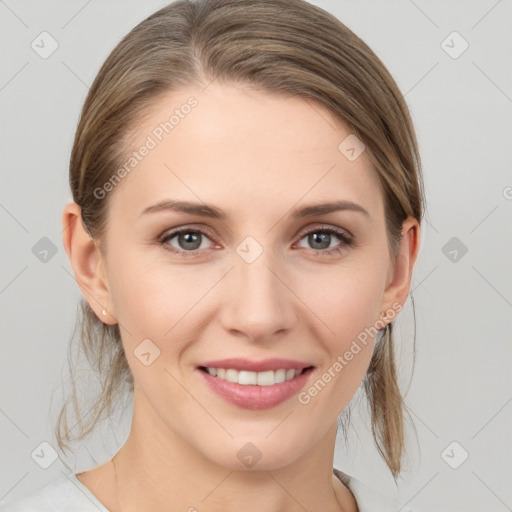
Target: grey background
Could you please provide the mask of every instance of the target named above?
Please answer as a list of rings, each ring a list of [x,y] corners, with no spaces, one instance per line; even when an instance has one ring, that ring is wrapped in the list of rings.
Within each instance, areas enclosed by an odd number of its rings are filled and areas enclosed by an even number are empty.
[[[511,243],[512,178],[511,167],[512,116],[511,1],[322,1],[313,2],[336,15],[374,49],[395,77],[411,109],[422,153],[429,213],[423,227],[421,252],[412,283],[417,322],[417,361],[411,378],[410,346],[413,329],[410,301],[397,322],[401,335],[401,382],[408,391],[405,400],[417,429],[408,428],[410,458],[398,488],[402,510],[449,511],[512,511],[512,441],[509,433],[512,421],[511,348],[510,337],[512,300]],[[111,49],[134,25],[167,2],[159,1],[94,0],[61,2],[0,0],[1,67],[0,71],[1,161],[0,221],[2,227],[0,294],[2,334],[0,417],[1,436],[0,503],[19,497],[51,480],[69,468],[77,472],[103,462],[117,450],[129,431],[130,411],[104,428],[76,450],[75,457],[58,459],[44,470],[34,453],[52,454],[43,441],[55,446],[52,423],[66,389],[66,353],[80,294],[62,245],[61,215],[64,204],[71,199],[67,182],[67,166],[78,115],[89,85]],[[395,485],[373,446],[363,408],[353,416],[350,449],[339,439],[334,464],[380,490],[393,493]],[[44,60],[30,45],[45,30],[59,43],[56,51]],[[465,43],[453,33],[457,31],[470,47],[454,59]],[[50,244],[54,244],[55,255],[38,252]],[[456,470],[452,466],[458,465],[466,451],[469,456]]]

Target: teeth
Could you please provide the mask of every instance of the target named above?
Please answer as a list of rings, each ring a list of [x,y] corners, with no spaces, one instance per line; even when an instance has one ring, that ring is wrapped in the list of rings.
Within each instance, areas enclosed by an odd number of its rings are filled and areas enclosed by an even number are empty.
[[[280,383],[285,381],[286,379],[286,370],[282,369],[280,369],[275,371],[275,383]]]
[[[256,373],[257,377],[257,384],[260,386],[267,386],[275,384],[275,372],[273,371],[266,371],[262,372],[258,372]],[[250,372],[253,373],[255,372]]]
[[[237,381],[239,384],[248,385],[254,385],[258,384],[258,374],[255,372],[243,371],[239,371],[241,372],[238,372],[238,377]],[[236,373],[237,373],[235,370],[231,370]]]
[[[229,382],[237,383],[238,381],[238,376],[239,372],[233,369],[227,369],[225,375],[225,380],[227,380]]]
[[[229,382],[238,383],[244,385],[251,385],[268,386],[290,380],[301,374],[303,370],[295,369],[280,369],[273,371],[254,372],[248,371],[238,371],[234,369],[214,368],[207,368],[208,374]]]

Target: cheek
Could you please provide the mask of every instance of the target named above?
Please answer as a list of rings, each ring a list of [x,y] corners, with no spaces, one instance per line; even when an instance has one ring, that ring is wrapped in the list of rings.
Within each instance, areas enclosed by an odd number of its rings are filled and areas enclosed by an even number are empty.
[[[125,324],[129,332],[136,332],[141,336],[163,339],[168,332],[201,298],[208,291],[209,285],[204,272],[189,272],[182,266],[171,266],[161,262],[154,264],[149,264],[145,260],[127,259],[113,271],[111,282],[113,298],[118,319],[120,323]]]
[[[115,266],[109,279],[118,322],[125,328],[121,330],[126,357],[136,382],[142,386],[150,396],[166,395],[164,401],[185,399],[180,394],[179,386],[172,386],[172,379],[161,370],[173,368],[173,362],[180,360],[180,356],[190,342],[187,327],[197,308],[193,308],[210,287],[205,277],[184,270],[183,266],[170,266],[161,261],[148,263],[148,258],[135,255],[123,258],[121,263]],[[147,367],[143,359],[145,353],[149,353],[149,363]]]
[[[364,330],[374,325],[377,318],[379,307],[384,289],[385,269],[383,265],[370,265],[360,261],[357,265],[349,265],[333,268],[323,275],[318,274],[303,282],[303,296],[307,298],[307,303],[311,310],[323,321],[334,348],[342,349],[345,344],[356,337]]]
[[[371,264],[361,258],[358,264],[340,266],[322,275],[317,273],[314,283],[303,281],[303,295],[308,289],[307,302],[312,312],[322,320],[321,334],[317,332],[315,337],[321,342],[327,355],[313,385],[304,397],[304,403],[321,393],[323,398],[316,403],[316,407],[321,407],[327,403],[338,404],[339,413],[350,400],[358,387],[368,368],[372,356],[376,332],[375,323],[379,316],[379,307],[382,295],[386,272],[385,263],[375,261]]]

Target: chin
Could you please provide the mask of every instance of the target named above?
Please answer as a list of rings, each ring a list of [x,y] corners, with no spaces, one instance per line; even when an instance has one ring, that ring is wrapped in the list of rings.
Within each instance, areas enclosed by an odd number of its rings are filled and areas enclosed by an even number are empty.
[[[273,471],[290,465],[304,454],[298,447],[304,449],[305,444],[303,439],[299,439],[294,436],[286,436],[286,443],[284,436],[275,432],[269,435],[267,431],[259,436],[230,439],[222,443],[215,442],[213,451],[208,447],[203,454],[214,463],[230,470],[265,471]]]

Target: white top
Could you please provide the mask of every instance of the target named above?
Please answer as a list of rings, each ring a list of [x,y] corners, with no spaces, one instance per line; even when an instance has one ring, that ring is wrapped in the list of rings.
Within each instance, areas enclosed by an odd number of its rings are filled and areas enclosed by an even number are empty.
[[[45,486],[34,491],[21,499],[13,500],[0,506],[0,512],[110,512],[81,481],[77,478],[75,472],[67,475],[63,475],[53,480]],[[402,508],[397,501],[374,490],[356,478],[334,468],[334,474],[344,482],[354,495],[360,512],[396,512]],[[409,507],[406,512],[414,512]]]

